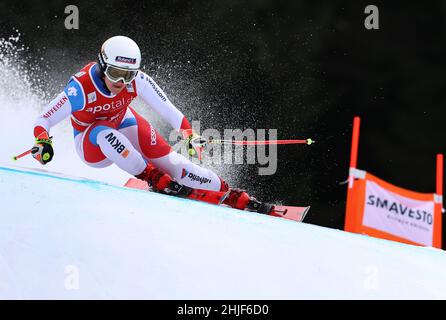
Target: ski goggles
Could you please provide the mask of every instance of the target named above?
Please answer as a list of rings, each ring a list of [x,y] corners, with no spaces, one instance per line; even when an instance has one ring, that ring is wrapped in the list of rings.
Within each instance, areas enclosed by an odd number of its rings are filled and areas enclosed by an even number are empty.
[[[110,81],[115,83],[119,81],[123,81],[126,84],[130,83],[136,76],[138,72],[138,70],[132,70],[122,69],[108,64],[104,72],[104,73]]]

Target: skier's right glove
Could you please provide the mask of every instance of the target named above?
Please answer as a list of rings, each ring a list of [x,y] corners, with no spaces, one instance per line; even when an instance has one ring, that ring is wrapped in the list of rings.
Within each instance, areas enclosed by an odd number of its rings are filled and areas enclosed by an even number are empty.
[[[48,137],[50,138],[36,138],[35,143],[35,144],[31,150],[31,153],[33,157],[43,165],[44,165],[52,160],[54,153],[52,146],[52,137]]]

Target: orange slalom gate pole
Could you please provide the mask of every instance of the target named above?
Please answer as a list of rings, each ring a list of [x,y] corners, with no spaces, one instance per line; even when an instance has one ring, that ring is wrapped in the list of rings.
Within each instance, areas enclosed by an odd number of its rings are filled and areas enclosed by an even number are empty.
[[[359,141],[360,125],[360,117],[356,116],[355,118],[354,116],[353,129],[352,137],[351,150],[350,161],[350,165],[349,169],[356,168],[357,164],[358,152]],[[350,190],[353,186],[353,180],[354,180],[352,176],[350,176],[349,179],[349,188]]]
[[[436,165],[436,193],[441,199],[440,203],[435,203],[435,210],[436,214],[434,219],[435,223],[434,232],[433,246],[442,249],[442,232],[443,198],[443,187],[444,165],[444,159],[443,154],[437,154]]]
[[[351,148],[350,163],[349,170],[348,185],[347,194],[346,211],[344,227],[345,231],[355,232],[357,225],[356,207],[355,190],[353,187],[354,179],[353,175],[351,174],[351,170],[356,168],[357,164],[358,152],[359,139],[360,125],[360,117],[354,116]]]
[[[443,154],[437,154],[437,166],[436,185],[436,191],[437,195],[443,196],[443,177],[444,173],[443,168]]]

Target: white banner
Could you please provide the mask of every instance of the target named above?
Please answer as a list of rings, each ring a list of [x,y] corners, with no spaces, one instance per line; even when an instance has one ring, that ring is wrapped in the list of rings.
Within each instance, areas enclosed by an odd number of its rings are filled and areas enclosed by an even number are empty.
[[[420,201],[401,196],[383,188],[373,181],[366,181],[366,195],[363,221],[363,225],[406,239],[413,242],[427,246],[432,246],[433,236],[434,214],[434,201]]]

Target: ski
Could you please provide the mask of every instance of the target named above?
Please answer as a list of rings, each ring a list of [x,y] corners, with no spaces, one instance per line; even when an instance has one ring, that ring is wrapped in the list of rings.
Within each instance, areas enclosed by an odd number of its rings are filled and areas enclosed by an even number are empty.
[[[304,207],[286,206],[282,206],[276,205],[278,206],[274,206],[274,209],[272,213],[269,214],[272,216],[280,217],[282,218],[295,221],[302,222],[310,209],[310,206]]]
[[[169,195],[200,201],[212,204],[220,205],[225,199],[228,193],[229,192],[211,191],[209,190],[195,189],[176,183],[175,183],[170,186],[172,192],[162,192]],[[150,191],[148,182],[133,178],[130,178],[124,186],[126,187],[143,190]]]
[[[176,183],[172,186],[173,193],[166,192],[166,194],[179,197],[195,200],[217,205],[221,205],[229,192],[222,192],[190,188]],[[274,209],[268,215],[294,221],[301,222],[303,221],[311,206],[303,207],[274,205]],[[125,184],[124,186],[130,188],[144,190],[150,190],[147,182],[134,178],[130,178]]]

